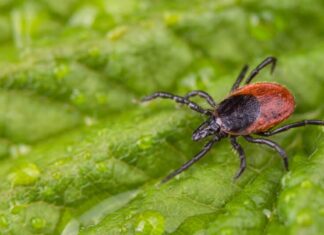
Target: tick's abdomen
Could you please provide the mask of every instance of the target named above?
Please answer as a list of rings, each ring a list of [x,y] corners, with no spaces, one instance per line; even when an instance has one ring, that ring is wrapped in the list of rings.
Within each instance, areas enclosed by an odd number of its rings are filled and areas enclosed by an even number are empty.
[[[221,123],[221,127],[225,132],[232,133],[240,133],[253,124],[258,117],[260,112],[260,106],[257,98],[252,95],[233,95],[222,101],[219,105],[216,111],[217,115],[220,119],[222,124]]]
[[[258,133],[266,131],[289,117],[293,113],[295,105],[294,97],[292,95],[285,87],[275,83],[257,83],[244,86],[231,93],[229,97],[220,103],[220,104],[216,111],[216,114],[220,119],[222,123],[222,130],[230,134],[237,135],[247,135],[253,133]]]

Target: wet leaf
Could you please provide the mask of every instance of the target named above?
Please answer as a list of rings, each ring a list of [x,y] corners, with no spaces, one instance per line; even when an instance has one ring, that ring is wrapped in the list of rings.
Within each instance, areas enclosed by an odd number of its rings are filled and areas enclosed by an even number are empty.
[[[146,104],[138,103],[140,98],[160,89],[182,95],[190,90],[197,89],[207,90],[218,102],[225,97],[243,65],[248,63],[252,69],[266,56],[273,55],[279,59],[276,70],[271,76],[266,67],[254,81],[272,81],[282,83],[292,91],[297,102],[296,111],[287,123],[304,119],[324,119],[324,73],[321,66],[324,60],[323,27],[324,21],[322,1],[206,1],[192,0],[185,3],[181,1],[117,0],[87,2],[70,0],[60,1],[0,1],[0,92],[0,234],[101,234],[316,234],[320,234],[324,229],[324,128],[315,126],[296,129],[271,138],[285,148],[289,156],[290,172],[284,171],[280,157],[274,151],[239,140],[247,154],[248,168],[238,180],[232,180],[238,169],[239,161],[227,140],[217,143],[204,159],[167,183],[160,185],[161,179],[188,160],[203,147],[203,142],[192,142],[191,133],[205,118],[186,108],[167,101],[156,101]],[[194,100],[206,106],[200,99]]]

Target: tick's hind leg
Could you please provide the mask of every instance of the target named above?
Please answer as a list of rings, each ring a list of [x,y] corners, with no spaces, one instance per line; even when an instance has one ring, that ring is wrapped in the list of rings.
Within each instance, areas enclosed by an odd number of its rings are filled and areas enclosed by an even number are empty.
[[[264,144],[276,150],[282,158],[284,162],[285,169],[288,170],[288,158],[286,154],[285,150],[284,150],[276,143],[270,140],[261,138],[254,138],[250,136],[246,135],[248,136],[243,136],[246,140],[252,143],[263,144]]]
[[[288,130],[293,128],[300,127],[308,125],[323,125],[324,127],[324,121],[322,120],[304,120],[302,121],[285,125],[274,130],[261,133],[258,133],[258,135],[265,136],[271,136]]]
[[[198,96],[205,99],[209,105],[211,105],[214,109],[216,106],[216,104],[212,97],[207,93],[203,91],[199,90],[194,90],[190,92],[185,95],[184,98],[189,100],[190,97]]]
[[[157,98],[170,99],[171,99],[178,103],[186,105],[191,109],[197,112],[210,116],[211,114],[212,113],[208,110],[206,110],[201,107],[195,103],[186,99],[183,97],[171,94],[172,93],[162,92],[156,92],[152,94],[152,95],[144,97],[145,98],[141,99],[142,102],[146,102]]]
[[[239,87],[247,72],[248,68],[248,67],[246,64],[242,69],[239,75],[236,80],[231,89],[231,93],[232,92],[238,88],[239,88]]]
[[[232,145],[234,149],[235,149],[239,156],[240,160],[240,168],[238,172],[236,174],[234,178],[236,179],[240,177],[246,168],[246,159],[244,151],[240,144],[237,141],[237,137],[231,136],[230,139]]]
[[[249,84],[252,80],[262,69],[266,67],[266,66],[271,64],[271,74],[274,71],[276,64],[277,59],[274,57],[270,57],[272,56],[268,57],[263,61],[253,70],[252,71],[246,80],[245,84]]]
[[[212,147],[216,142],[220,140],[221,139],[217,136],[216,136],[206,144],[201,151],[197,154],[190,160],[184,164],[178,169],[174,171],[164,178],[161,182],[161,183],[165,183],[173,178],[177,175],[189,168],[191,166],[199,160],[206,155],[206,154]]]

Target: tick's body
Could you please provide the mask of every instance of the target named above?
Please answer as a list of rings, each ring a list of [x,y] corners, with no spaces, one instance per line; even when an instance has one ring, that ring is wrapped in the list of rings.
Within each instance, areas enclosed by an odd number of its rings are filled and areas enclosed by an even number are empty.
[[[229,137],[232,145],[238,154],[240,159],[240,168],[235,177],[236,179],[242,174],[246,167],[246,162],[244,150],[237,141],[238,136],[243,136],[248,142],[266,145],[276,150],[282,158],[286,169],[288,170],[288,158],[284,150],[277,144],[270,140],[262,138],[253,138],[250,134],[265,136],[270,136],[287,130],[293,128],[308,125],[324,125],[324,121],[320,120],[306,120],[286,125],[274,130],[269,130],[286,119],[293,113],[295,105],[294,97],[286,88],[279,84],[275,83],[264,82],[249,84],[262,68],[270,64],[272,65],[271,71],[275,69],[276,61],[275,57],[268,57],[252,71],[246,79],[244,86],[239,87],[247,72],[248,66],[244,67],[235,82],[228,97],[217,105],[211,96],[203,91],[192,91],[183,97],[164,92],[157,92],[143,99],[143,101],[148,101],[157,98],[163,98],[172,99],[178,103],[186,105],[193,110],[208,116],[208,119],[199,126],[194,132],[192,136],[193,141],[197,141],[210,136],[211,140],[206,144],[202,150],[189,161],[185,163],[182,167],[168,175],[162,182],[166,182],[189,167],[204,156],[211,148],[213,144],[221,140],[222,138]],[[193,96],[199,96],[207,101],[212,106],[212,110],[204,109],[189,99]]]
[[[275,83],[267,83],[257,83],[244,86],[231,93],[230,96],[221,102],[215,111],[215,115],[218,123],[223,131],[229,134],[237,136],[263,132],[278,124],[289,117],[293,113],[295,104],[293,95],[284,87]]]

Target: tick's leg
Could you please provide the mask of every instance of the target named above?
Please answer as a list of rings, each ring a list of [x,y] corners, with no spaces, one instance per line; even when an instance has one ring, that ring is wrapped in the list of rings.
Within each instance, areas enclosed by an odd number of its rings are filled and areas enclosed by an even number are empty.
[[[231,136],[230,139],[232,145],[234,149],[235,149],[239,156],[240,160],[240,168],[238,172],[236,174],[234,178],[236,179],[239,178],[246,168],[246,159],[244,151],[240,144],[237,141],[237,137]]]
[[[231,93],[232,92],[238,88],[239,88],[239,87],[247,72],[248,68],[248,67],[246,64],[242,69],[239,75],[236,80],[231,89]]]
[[[245,84],[249,84],[256,75],[265,67],[270,64],[271,64],[271,74],[274,70],[276,65],[277,59],[274,57],[268,57],[263,61],[253,70],[252,71],[246,80]]]
[[[243,136],[246,140],[252,143],[263,144],[264,144],[276,150],[282,158],[284,162],[285,169],[288,170],[288,158],[286,154],[285,150],[284,150],[276,143],[270,140],[261,138],[254,138],[250,136]]]
[[[171,99],[178,103],[186,105],[191,109],[197,112],[210,116],[211,114],[212,113],[208,110],[206,110],[201,107],[195,103],[184,98],[180,96],[174,95],[170,93],[164,92],[156,92],[151,95],[146,97],[145,97],[140,101],[145,102],[158,98],[169,99]]]
[[[213,108],[216,107],[216,104],[212,97],[207,93],[203,91],[199,90],[195,90],[193,91],[192,91],[188,93],[184,96],[184,98],[189,100],[190,97],[197,96],[197,95],[200,96],[200,97],[205,99]]]
[[[208,119],[202,123],[199,127],[195,129],[192,135],[192,139],[195,141],[196,141],[194,137],[198,133],[203,129],[210,125],[211,120],[209,119],[211,118]]]
[[[212,147],[216,142],[220,140],[221,139],[217,136],[216,136],[206,144],[201,151],[197,154],[190,160],[184,164],[178,169],[174,171],[164,178],[161,182],[161,183],[165,183],[174,177],[187,169],[203,157]]]
[[[288,124],[284,126],[278,128],[274,130],[261,133],[258,133],[258,135],[265,136],[271,136],[288,130],[293,128],[300,127],[307,125],[324,125],[324,121],[322,120],[304,120],[302,121],[290,124]]]

